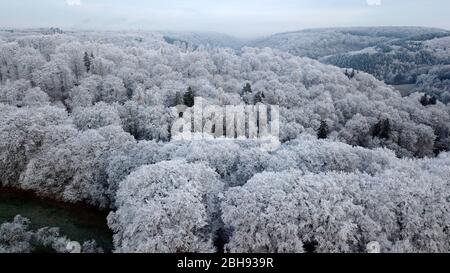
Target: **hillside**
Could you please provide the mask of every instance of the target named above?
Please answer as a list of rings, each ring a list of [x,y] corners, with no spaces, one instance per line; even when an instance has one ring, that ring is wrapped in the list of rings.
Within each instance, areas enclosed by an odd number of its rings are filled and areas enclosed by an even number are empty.
[[[276,48],[300,56],[305,56],[317,59],[324,63],[335,65],[344,68],[350,68],[370,73],[378,79],[394,85],[415,84],[413,90],[426,93],[446,103],[450,101],[447,67],[450,63],[448,51],[450,47],[450,32],[442,29],[410,27],[380,27],[376,28],[351,28],[317,29],[278,34],[252,42],[252,46]]]
[[[449,192],[450,108],[440,102],[423,106],[420,93],[405,97],[390,86],[363,72],[349,74],[346,70],[275,49],[245,47],[238,51],[228,48],[194,47],[167,43],[162,34],[149,33],[73,32],[69,33],[7,32],[0,34],[0,186],[31,191],[40,196],[69,203],[81,203],[109,210],[108,225],[114,233],[114,251],[119,252],[295,252],[309,251],[326,252],[364,252],[369,241],[378,241],[384,252],[444,252],[450,250],[446,240],[449,235]],[[177,118],[173,106],[191,104],[194,96],[204,98],[206,106],[280,106],[280,146],[273,150],[264,149],[253,139],[176,140],[172,138],[171,128]],[[29,235],[27,220],[18,217],[14,222],[0,226],[0,251],[15,251],[25,244],[10,233],[20,230]]]

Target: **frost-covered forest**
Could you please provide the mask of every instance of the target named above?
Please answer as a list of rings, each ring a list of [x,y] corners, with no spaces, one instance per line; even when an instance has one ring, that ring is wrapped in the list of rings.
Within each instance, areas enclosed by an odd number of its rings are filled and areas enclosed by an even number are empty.
[[[414,84],[413,89],[427,94],[445,103],[450,103],[450,67],[450,32],[442,29],[417,27],[361,27],[359,28],[347,28],[313,29],[295,32],[277,34],[253,41],[249,44],[259,47],[270,47],[289,52],[295,55],[308,57],[320,60],[322,62],[345,68],[350,68],[370,73],[378,79],[394,85],[405,84]]]
[[[386,30],[362,35],[355,29],[349,44],[339,41],[324,45],[329,51],[301,54],[273,46],[251,44],[257,42],[228,41],[228,47],[222,47],[222,36],[196,37],[197,44],[188,41],[194,35],[152,32],[65,32],[53,29],[45,33],[37,31],[0,31],[0,187],[30,191],[40,196],[68,203],[81,203],[111,211],[106,221],[114,234],[114,252],[366,252],[367,243],[377,241],[382,252],[450,252],[450,105],[446,104],[449,90],[448,65],[436,66],[417,78],[418,91],[404,97],[396,89],[358,67],[341,68],[319,62],[323,58],[340,58],[357,50],[375,51],[383,44],[406,39],[401,45],[389,45],[393,51],[404,47],[418,55],[428,53],[441,60],[450,61],[450,40],[440,31],[409,29]],[[170,127],[177,118],[174,106],[188,104],[194,97],[202,97],[207,105],[242,105],[264,104],[280,106],[280,147],[273,151],[263,150],[252,140],[204,140],[198,141],[172,140]],[[29,230],[29,220],[17,215],[14,221],[0,226],[0,252],[28,252],[43,246],[59,251],[62,243],[68,240],[55,229]],[[418,49],[409,48],[413,34],[424,37]],[[99,252],[94,241],[82,245],[85,252]],[[345,35],[340,30],[323,35]]]

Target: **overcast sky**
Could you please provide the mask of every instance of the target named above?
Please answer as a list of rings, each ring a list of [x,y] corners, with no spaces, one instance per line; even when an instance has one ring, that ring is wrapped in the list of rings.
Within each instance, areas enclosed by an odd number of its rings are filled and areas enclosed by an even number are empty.
[[[31,27],[55,27],[83,29],[118,30],[136,29],[143,30],[209,31],[220,32],[238,36],[255,36],[314,27],[353,26],[430,26],[450,29],[450,1],[445,0],[284,0],[98,0],[0,0],[0,27],[26,28]]]

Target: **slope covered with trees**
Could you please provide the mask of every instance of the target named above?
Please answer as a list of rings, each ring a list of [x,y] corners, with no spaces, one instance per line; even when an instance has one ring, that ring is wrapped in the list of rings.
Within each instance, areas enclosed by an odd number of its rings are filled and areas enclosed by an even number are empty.
[[[300,56],[305,56],[320,60],[322,62],[345,68],[349,68],[366,72],[387,83],[396,85],[405,84],[414,84],[409,93],[416,91],[422,92],[434,97],[445,103],[449,103],[448,82],[448,73],[450,40],[449,40],[450,32],[445,30],[413,27],[374,27],[370,28],[351,28],[313,29],[296,32],[276,34],[253,42],[253,46],[276,48]]]
[[[277,50],[246,47],[239,51],[223,48],[193,48],[166,42],[163,35],[155,33],[72,33],[47,35],[17,32],[1,34],[0,42],[0,186],[30,190],[39,195],[67,202],[80,202],[113,211],[108,218],[117,252],[229,251],[260,252],[285,252],[306,251],[329,252],[361,252],[370,241],[379,241],[383,251],[448,251],[442,240],[449,238],[448,221],[450,126],[450,107],[440,102],[424,104],[420,94],[403,97],[391,87],[363,72],[356,73]],[[180,104],[191,105],[193,96],[202,97],[207,105],[244,105],[260,103],[280,106],[280,147],[273,151],[263,150],[252,140],[171,141],[170,127],[177,117],[173,107]]]
[[[444,36],[448,36],[449,33],[441,29],[414,27],[350,27],[348,28],[327,28],[309,29],[293,32],[281,33],[258,39],[252,42],[254,46],[276,48],[298,56],[304,56],[316,59],[332,55],[350,53],[348,52],[356,51],[386,43],[392,41],[415,39],[416,40],[429,40],[435,37]]]

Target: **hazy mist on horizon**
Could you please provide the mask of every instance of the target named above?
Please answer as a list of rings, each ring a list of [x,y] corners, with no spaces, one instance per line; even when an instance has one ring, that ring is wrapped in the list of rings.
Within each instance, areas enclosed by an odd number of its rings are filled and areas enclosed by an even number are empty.
[[[193,0],[167,0],[163,1],[149,0],[129,0],[125,1],[115,0],[20,0],[12,1],[0,0],[0,27],[16,28],[59,27],[66,29],[103,30],[147,30],[170,31],[199,31],[223,33],[240,37],[252,37],[280,32],[294,31],[307,28],[363,26],[420,26],[450,29],[450,17],[447,12],[450,8],[450,0],[326,0],[320,1],[302,0]]]

